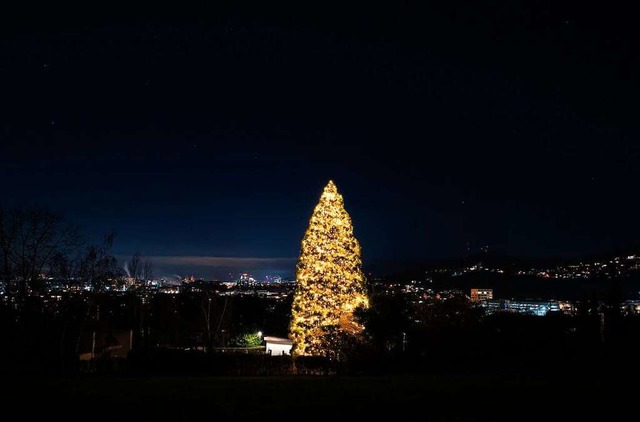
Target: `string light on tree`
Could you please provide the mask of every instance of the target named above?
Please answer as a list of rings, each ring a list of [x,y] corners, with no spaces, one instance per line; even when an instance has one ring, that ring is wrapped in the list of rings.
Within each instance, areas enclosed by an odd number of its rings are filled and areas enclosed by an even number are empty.
[[[351,219],[344,207],[344,202],[334,183],[330,180],[324,189],[310,219],[309,224],[302,240],[300,254],[296,267],[296,277],[297,285],[293,299],[289,334],[292,341],[292,356],[322,356],[332,358],[338,357],[340,345],[347,339],[357,337],[364,328],[355,318],[354,311],[359,308],[369,308],[369,302],[366,292],[364,275],[362,271],[361,250],[359,242],[355,237]]]

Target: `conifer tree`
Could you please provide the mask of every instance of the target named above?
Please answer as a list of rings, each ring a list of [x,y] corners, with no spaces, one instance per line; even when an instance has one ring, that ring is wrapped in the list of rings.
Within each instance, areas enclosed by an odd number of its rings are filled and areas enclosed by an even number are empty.
[[[323,190],[320,199],[313,212],[301,243],[301,249],[296,268],[296,278],[297,284],[293,299],[291,320],[289,326],[289,334],[292,341],[292,356],[320,356],[339,359],[341,349],[347,341],[357,338],[364,328],[355,318],[354,311],[369,308],[369,302],[366,292],[364,275],[362,271],[361,250],[359,242],[355,237],[351,219],[345,209],[343,199],[331,179]]]

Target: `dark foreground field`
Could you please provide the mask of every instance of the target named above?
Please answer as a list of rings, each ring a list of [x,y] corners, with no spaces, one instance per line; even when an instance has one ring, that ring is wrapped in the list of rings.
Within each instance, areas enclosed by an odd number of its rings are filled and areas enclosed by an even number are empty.
[[[632,420],[636,412],[628,393],[634,390],[632,381],[616,375],[594,378],[578,376],[546,375],[429,374],[411,375],[404,374],[370,377],[315,376],[251,377],[98,377],[66,378],[12,377],[3,380],[3,415],[13,414],[21,420],[63,421],[128,420],[214,421],[219,420],[276,420],[287,421],[310,420],[362,420],[506,421],[533,420],[537,421]]]

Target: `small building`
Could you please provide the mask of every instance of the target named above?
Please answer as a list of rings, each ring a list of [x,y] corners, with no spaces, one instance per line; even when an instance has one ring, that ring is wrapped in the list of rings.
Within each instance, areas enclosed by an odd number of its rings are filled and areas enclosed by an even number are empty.
[[[286,338],[270,336],[264,336],[265,346],[265,352],[270,355],[274,356],[291,355],[292,342],[290,339]]]

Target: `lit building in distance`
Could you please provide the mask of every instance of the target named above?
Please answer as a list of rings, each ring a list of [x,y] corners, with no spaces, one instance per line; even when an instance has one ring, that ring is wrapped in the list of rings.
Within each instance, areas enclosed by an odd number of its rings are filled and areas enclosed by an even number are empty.
[[[490,314],[497,312],[508,312],[540,316],[544,316],[551,312],[566,312],[561,309],[559,301],[554,300],[486,300],[482,306],[485,307],[487,313]]]
[[[493,289],[483,288],[473,288],[471,289],[471,293],[470,295],[471,301],[476,302],[493,299]]]

